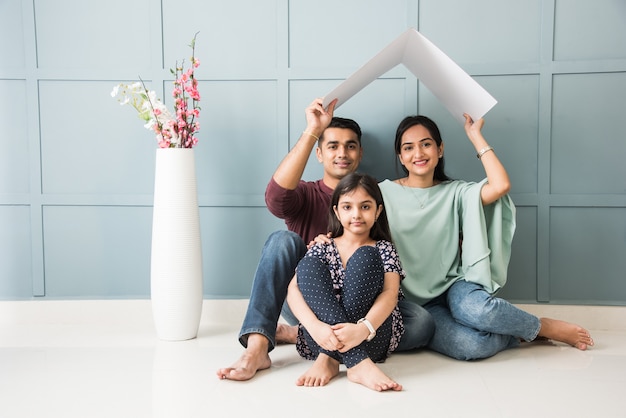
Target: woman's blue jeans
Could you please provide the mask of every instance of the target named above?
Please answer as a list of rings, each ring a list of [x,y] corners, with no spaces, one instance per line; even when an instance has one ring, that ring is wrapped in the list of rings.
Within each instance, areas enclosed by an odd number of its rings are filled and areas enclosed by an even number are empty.
[[[462,360],[470,360],[486,358],[494,355],[500,351],[518,346],[521,339],[532,342],[537,336],[540,329],[540,322],[538,318],[521,310],[505,300],[495,297],[487,292],[481,285],[460,280],[455,283],[443,294],[424,305],[435,321],[435,331],[428,347],[447,356]]]

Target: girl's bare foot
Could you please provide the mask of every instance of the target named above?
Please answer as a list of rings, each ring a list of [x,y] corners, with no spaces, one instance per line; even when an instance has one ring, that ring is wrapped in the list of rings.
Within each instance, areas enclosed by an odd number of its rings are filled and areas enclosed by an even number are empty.
[[[222,368],[217,371],[218,378],[231,380],[242,381],[248,380],[255,376],[257,371],[269,368],[271,365],[271,360],[268,354],[268,341],[266,337],[260,334],[250,334],[248,337],[248,344],[246,349],[237,362],[230,367],[226,368]]]
[[[319,354],[312,367],[304,374],[297,379],[296,384],[298,386],[305,386],[309,387],[318,386],[324,386],[329,383],[331,379],[338,375],[339,371],[339,362],[325,354]]]
[[[362,361],[355,366],[348,369],[347,374],[348,378],[352,381],[363,385],[371,389],[378,391],[385,391],[389,390],[400,391],[402,390],[402,386],[384,374],[380,368],[369,358]]]
[[[589,347],[594,345],[594,342],[587,330],[575,324],[549,318],[540,318],[541,326],[538,337],[545,337],[557,341],[566,343],[581,350],[585,350]]]
[[[276,344],[294,344],[296,343],[298,328],[297,330],[297,326],[292,326],[278,322],[276,330]]]

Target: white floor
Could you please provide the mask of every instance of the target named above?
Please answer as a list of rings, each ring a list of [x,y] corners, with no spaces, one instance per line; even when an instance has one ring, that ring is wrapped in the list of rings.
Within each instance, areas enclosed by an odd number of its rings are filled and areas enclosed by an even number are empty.
[[[428,351],[393,355],[380,367],[405,387],[402,392],[377,393],[349,381],[343,372],[326,387],[316,388],[296,387],[293,381],[312,364],[300,359],[292,346],[279,346],[271,355],[274,365],[248,382],[220,381],[214,370],[231,364],[242,352],[236,337],[247,301],[212,301],[205,301],[198,339],[175,343],[158,341],[153,330],[150,301],[52,301],[0,302],[0,418],[30,417],[240,417],[247,416],[304,417],[564,417],[626,417],[626,308],[524,306],[535,313],[575,321],[591,330],[596,346],[585,352],[563,345],[549,342],[525,344],[520,348],[506,351],[486,360],[474,362],[456,361]]]

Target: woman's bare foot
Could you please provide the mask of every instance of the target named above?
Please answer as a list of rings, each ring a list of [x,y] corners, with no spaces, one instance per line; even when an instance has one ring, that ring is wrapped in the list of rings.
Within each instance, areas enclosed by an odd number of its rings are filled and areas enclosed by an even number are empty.
[[[385,391],[389,390],[400,391],[402,390],[402,386],[384,374],[380,368],[369,358],[362,361],[355,366],[348,369],[347,374],[349,380],[363,385],[371,389],[378,391]]]
[[[298,330],[297,326],[292,326],[278,322],[276,330],[276,344],[295,344],[296,342]]]
[[[594,345],[594,342],[587,330],[575,324],[549,318],[540,318],[541,326],[538,336],[548,338],[557,341],[566,343],[581,350],[585,350],[589,347]]]
[[[339,362],[325,354],[319,354],[312,367],[304,374],[297,379],[296,384],[298,386],[305,386],[309,387],[318,386],[324,386],[329,383],[331,379],[338,375],[339,371]]]
[[[266,337],[260,334],[250,334],[248,337],[248,343],[245,351],[238,360],[231,367],[219,369],[216,374],[221,379],[226,379],[230,380],[243,381],[251,379],[255,375],[257,371],[269,368],[271,365],[271,360],[268,354],[268,346],[269,342]]]

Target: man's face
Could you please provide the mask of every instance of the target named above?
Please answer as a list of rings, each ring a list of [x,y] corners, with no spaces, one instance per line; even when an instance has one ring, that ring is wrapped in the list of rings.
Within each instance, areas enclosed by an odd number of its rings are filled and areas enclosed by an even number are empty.
[[[342,128],[327,128],[323,134],[323,141],[320,147],[316,147],[316,153],[318,160],[324,166],[324,177],[338,181],[348,174],[357,170],[362,157],[362,150],[356,133],[350,129]]]

